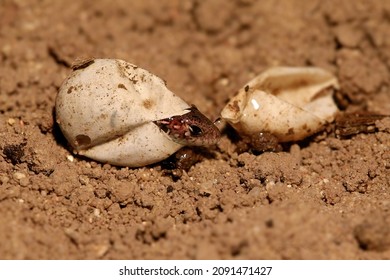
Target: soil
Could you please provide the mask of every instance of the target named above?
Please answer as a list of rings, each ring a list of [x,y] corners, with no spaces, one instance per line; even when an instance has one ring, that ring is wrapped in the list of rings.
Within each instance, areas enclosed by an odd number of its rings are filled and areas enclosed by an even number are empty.
[[[235,131],[227,126],[218,145],[209,149],[207,156],[183,171],[171,171],[162,164],[139,168],[117,167],[72,155],[59,129],[53,120],[55,96],[62,82],[69,73],[72,62],[83,57],[120,58],[145,68],[166,80],[169,88],[190,104],[194,104],[211,119],[216,119],[227,101],[250,79],[268,67],[276,65],[304,66],[309,65],[325,68],[338,76],[341,87],[341,105],[346,112],[367,111],[379,114],[390,114],[390,1],[377,0],[355,1],[246,0],[182,1],[75,1],[1,0],[0,5],[0,225],[0,259],[390,259],[390,118],[385,118],[376,122],[374,131],[338,138],[330,129],[306,140],[285,145],[280,152],[251,153],[237,150]]]

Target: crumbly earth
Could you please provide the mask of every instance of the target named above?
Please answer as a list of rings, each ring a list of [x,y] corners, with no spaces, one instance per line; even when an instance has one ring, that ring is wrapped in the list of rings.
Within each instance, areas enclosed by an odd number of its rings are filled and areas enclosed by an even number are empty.
[[[281,152],[254,154],[246,152],[238,154],[234,131],[226,127],[219,145],[210,148],[207,156],[186,171],[176,173],[165,169],[162,164],[133,169],[116,167],[71,155],[63,136],[53,121],[53,109],[57,90],[70,71],[70,66],[75,59],[89,57],[120,58],[145,68],[166,80],[170,89],[190,104],[194,104],[211,119],[216,119],[229,98],[256,74],[273,65],[312,65],[325,68],[337,75],[341,85],[341,105],[349,112],[360,110],[390,115],[390,1],[377,0],[283,1],[220,0],[208,1],[185,0],[147,1],[68,1],[0,0],[0,259],[390,259],[390,120],[386,118],[376,122],[376,131],[339,139],[329,130],[304,141],[286,145]]]

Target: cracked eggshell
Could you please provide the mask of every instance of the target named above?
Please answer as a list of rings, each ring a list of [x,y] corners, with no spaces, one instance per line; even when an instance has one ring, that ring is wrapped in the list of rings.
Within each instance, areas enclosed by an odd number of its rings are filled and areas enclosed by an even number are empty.
[[[284,142],[301,140],[321,130],[326,123],[333,121],[338,109],[333,99],[334,90],[338,89],[339,85],[336,77],[330,73],[320,68],[312,67],[273,67],[253,79],[242,88],[235,97],[233,97],[221,112],[221,117],[229,123],[240,133],[248,135],[259,132],[267,132],[276,136],[280,142]]]
[[[190,106],[167,88],[163,80],[147,71],[137,66],[118,59],[94,59],[77,66],[60,87],[56,100],[56,119],[64,135],[76,153],[99,161],[117,165],[134,167],[146,165],[160,161],[168,157],[183,146],[173,141],[155,125],[153,121],[187,113]]]

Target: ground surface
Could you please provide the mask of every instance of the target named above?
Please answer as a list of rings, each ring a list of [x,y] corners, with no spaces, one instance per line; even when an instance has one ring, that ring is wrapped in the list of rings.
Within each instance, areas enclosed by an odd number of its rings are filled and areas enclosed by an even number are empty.
[[[331,132],[286,147],[284,152],[263,154],[237,153],[232,131],[225,132],[219,144],[210,151],[211,155],[195,165],[178,179],[159,165],[134,169],[113,167],[77,157],[70,162],[67,146],[57,127],[53,125],[53,110],[56,93],[62,81],[70,71],[69,65],[78,57],[115,57],[134,63],[164,78],[170,89],[187,101],[194,104],[211,119],[216,119],[227,100],[254,75],[273,65],[314,65],[330,70],[339,78],[348,112],[356,109],[390,114],[390,1],[377,0],[357,1],[252,1],[248,0],[226,1],[72,1],[0,1],[0,259],[339,259],[390,259],[390,127],[388,118],[377,123],[377,133],[357,135],[347,139],[337,139]]]

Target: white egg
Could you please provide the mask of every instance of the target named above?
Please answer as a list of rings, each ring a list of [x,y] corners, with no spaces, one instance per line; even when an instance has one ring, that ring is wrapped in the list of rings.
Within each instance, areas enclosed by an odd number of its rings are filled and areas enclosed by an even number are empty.
[[[338,89],[339,85],[335,76],[328,72],[320,68],[312,67],[275,67],[269,69],[256,77],[249,82],[240,90],[236,96],[231,99],[221,112],[221,117],[229,123],[240,133],[247,135],[259,132],[267,132],[277,137],[280,142],[284,142],[301,140],[323,129],[326,123],[333,121],[338,109],[333,99],[334,91]]]
[[[78,65],[60,87],[56,101],[56,119],[64,135],[76,153],[99,161],[117,165],[134,167],[147,165],[163,160],[185,145],[201,145],[214,144],[219,139],[219,130],[193,106],[189,105],[169,90],[164,81],[155,75],[137,66],[118,59],[92,59]]]

